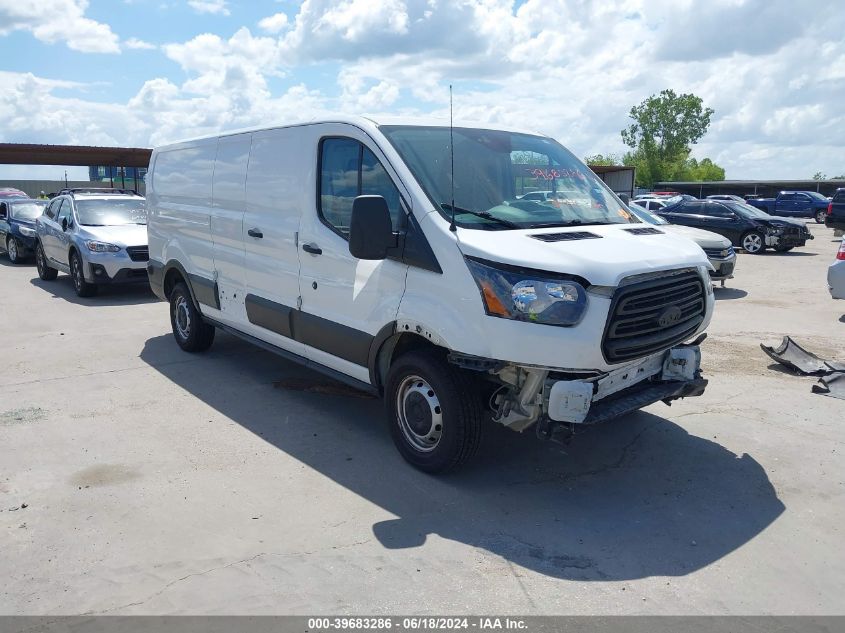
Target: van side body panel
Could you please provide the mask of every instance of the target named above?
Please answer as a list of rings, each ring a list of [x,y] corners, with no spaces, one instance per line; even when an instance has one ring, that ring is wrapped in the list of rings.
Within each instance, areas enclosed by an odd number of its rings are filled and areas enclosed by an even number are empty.
[[[210,202],[212,194],[212,179],[217,143],[217,139],[207,139],[168,147],[163,150],[154,152],[151,162],[151,178],[148,184],[148,236],[151,261],[165,264],[172,260],[178,261],[190,275],[194,275],[212,285],[216,282],[210,226]],[[209,306],[200,299],[200,310],[205,311]]]
[[[243,223],[246,204],[245,186],[252,138],[252,134],[239,134],[220,138],[217,145],[216,157],[213,174],[212,205],[210,224],[213,243],[213,256],[217,279],[221,316],[226,322],[237,323],[245,321],[244,300],[246,281],[243,233]]]

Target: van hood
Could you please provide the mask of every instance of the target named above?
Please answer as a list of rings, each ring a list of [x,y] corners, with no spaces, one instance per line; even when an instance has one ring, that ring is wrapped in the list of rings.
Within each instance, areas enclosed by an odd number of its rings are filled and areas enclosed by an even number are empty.
[[[621,224],[617,225],[589,225],[574,227],[491,231],[460,228],[458,232],[459,248],[464,255],[509,265],[579,276],[595,285],[616,286],[623,278],[642,273],[696,266],[710,267],[703,250],[693,240],[662,230],[668,227],[643,224]],[[544,241],[536,237],[564,233],[588,233],[599,237],[595,238],[555,241]],[[630,229],[649,229],[661,231],[659,234],[634,235]]]
[[[146,246],[148,242],[146,225],[131,225],[95,226],[80,225],[80,232],[86,238],[115,244],[119,246]]]
[[[659,228],[663,229],[672,234],[683,236],[694,241],[702,248],[710,248],[714,249],[727,248],[731,246],[730,240],[719,234],[705,230],[687,226],[674,225],[661,225]]]

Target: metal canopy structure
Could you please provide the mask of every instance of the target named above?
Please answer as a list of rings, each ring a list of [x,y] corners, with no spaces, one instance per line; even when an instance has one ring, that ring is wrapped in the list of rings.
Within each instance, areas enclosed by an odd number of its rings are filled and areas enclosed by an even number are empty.
[[[148,167],[152,150],[145,148],[132,148],[30,144],[0,143],[0,164],[29,165],[42,165],[91,166],[98,165],[120,167]]]

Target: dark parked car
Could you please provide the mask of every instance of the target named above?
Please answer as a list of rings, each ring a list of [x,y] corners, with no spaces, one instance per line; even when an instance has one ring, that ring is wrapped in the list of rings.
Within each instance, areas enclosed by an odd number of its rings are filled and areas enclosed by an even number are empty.
[[[826,226],[836,229],[845,230],[845,188],[838,188],[828,205],[825,222]]]
[[[771,215],[814,218],[817,223],[824,223],[829,200],[818,192],[808,191],[782,191],[774,198],[757,198],[747,200],[748,204],[761,209]]]
[[[5,248],[10,261],[14,263],[18,263],[27,256],[33,253],[36,241],[35,220],[42,213],[47,201],[24,198],[5,198],[0,200],[0,247]]]
[[[813,237],[803,222],[784,218],[773,217],[756,208],[746,204],[728,201],[698,200],[684,200],[661,209],[657,213],[672,223],[695,227],[721,234],[730,239],[733,245],[742,247],[747,253],[758,254],[770,247],[779,252],[788,251],[797,246],[802,246]]]

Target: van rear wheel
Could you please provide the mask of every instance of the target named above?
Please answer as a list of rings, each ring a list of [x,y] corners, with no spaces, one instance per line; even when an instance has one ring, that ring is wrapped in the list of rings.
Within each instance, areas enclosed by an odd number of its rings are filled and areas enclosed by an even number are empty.
[[[477,386],[468,374],[451,365],[434,351],[411,351],[396,360],[388,372],[385,393],[385,404],[391,437],[403,458],[418,469],[433,474],[446,472],[460,467],[477,451],[481,436],[482,410]]]
[[[193,352],[201,352],[207,350],[213,342],[215,335],[215,327],[205,322],[194,304],[191,296],[185,284],[180,282],[176,284],[170,295],[170,315],[173,334],[178,344],[184,351]]]

